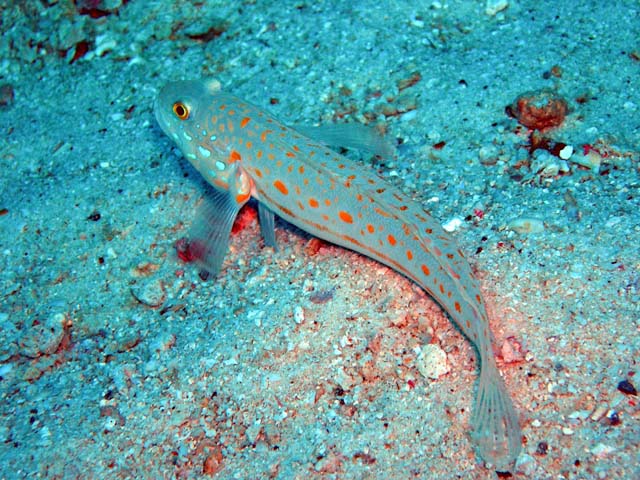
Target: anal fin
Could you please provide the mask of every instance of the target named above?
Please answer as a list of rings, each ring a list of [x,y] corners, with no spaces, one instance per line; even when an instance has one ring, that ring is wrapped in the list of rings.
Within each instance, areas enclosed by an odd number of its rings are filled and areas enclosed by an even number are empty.
[[[259,217],[259,222],[261,231],[265,244],[266,245],[273,248],[277,251],[277,245],[275,235],[275,218],[274,213],[261,203],[259,203],[258,211]]]

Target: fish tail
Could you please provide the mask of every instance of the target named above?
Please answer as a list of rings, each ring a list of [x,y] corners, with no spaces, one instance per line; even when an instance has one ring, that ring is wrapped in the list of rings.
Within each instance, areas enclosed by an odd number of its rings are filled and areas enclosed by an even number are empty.
[[[472,437],[482,458],[499,469],[511,466],[519,454],[521,447],[521,432],[516,411],[495,363],[492,358],[482,361],[480,379],[472,417]]]

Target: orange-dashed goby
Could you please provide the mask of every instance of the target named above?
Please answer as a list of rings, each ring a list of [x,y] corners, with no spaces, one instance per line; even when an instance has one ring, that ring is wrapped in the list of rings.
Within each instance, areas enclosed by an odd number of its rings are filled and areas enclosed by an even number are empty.
[[[258,201],[261,229],[267,245],[275,246],[274,214],[310,233],[327,241],[349,248],[383,263],[417,283],[440,304],[479,352],[480,379],[472,417],[472,436],[483,458],[497,467],[505,467],[512,463],[520,451],[521,437],[518,418],[496,365],[492,350],[488,319],[480,289],[463,254],[451,238],[423,207],[380,178],[373,172],[329,148],[325,142],[311,137],[313,130],[287,127],[264,110],[220,90],[220,84],[213,80],[171,82],[162,89],[155,104],[155,115],[162,129],[178,146],[184,155],[213,187],[212,198],[204,209],[204,219],[196,224],[192,240],[200,243],[203,265],[214,274],[218,272],[227,251],[232,224],[241,207],[252,197]],[[355,145],[364,143],[361,136],[348,142]],[[379,143],[373,150],[382,150]]]

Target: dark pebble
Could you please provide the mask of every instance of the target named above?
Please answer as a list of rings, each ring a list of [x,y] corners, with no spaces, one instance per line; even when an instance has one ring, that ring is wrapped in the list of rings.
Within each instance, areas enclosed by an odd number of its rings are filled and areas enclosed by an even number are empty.
[[[632,395],[637,396],[637,391],[633,384],[627,380],[624,380],[618,383],[617,389],[623,393],[628,395]]]
[[[0,109],[6,109],[10,108],[13,104],[15,99],[15,93],[12,85],[8,84],[0,85]]]

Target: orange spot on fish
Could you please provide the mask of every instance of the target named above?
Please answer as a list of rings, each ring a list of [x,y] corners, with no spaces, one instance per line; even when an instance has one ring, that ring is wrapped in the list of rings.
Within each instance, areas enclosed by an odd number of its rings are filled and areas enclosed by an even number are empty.
[[[375,210],[374,211],[380,215],[387,218],[391,218],[393,216],[387,212],[383,210],[378,207],[377,207],[373,209]]]
[[[254,169],[254,173],[258,178],[262,178],[263,175],[261,170],[259,169]]]
[[[243,128],[245,128],[250,121],[251,120],[250,117],[245,117],[241,120],[240,125],[240,127]]]
[[[445,289],[443,284],[441,284],[439,285],[439,289],[442,295],[443,294],[445,293]]]
[[[247,149],[248,149],[252,148],[253,144],[251,141],[247,141],[245,145]]]
[[[326,206],[331,206],[331,202],[332,204],[331,200],[327,199],[325,199],[324,202]]]
[[[475,298],[478,304],[481,304],[482,303],[482,299],[481,299],[480,295],[476,294]]]
[[[295,158],[296,155],[292,152],[288,151],[285,155],[290,158]]]
[[[239,203],[243,203],[247,201],[250,197],[250,193],[246,193],[248,194],[240,194],[236,195],[236,202]]]
[[[301,151],[300,150],[298,146],[296,145],[293,146],[293,150],[295,150],[297,152]]]
[[[406,253],[407,258],[410,262],[413,258],[413,254],[411,250],[407,250]]]
[[[273,184],[276,189],[280,191],[283,195],[287,195],[288,194],[288,190],[286,186],[282,181],[279,180],[275,180]]]
[[[257,158],[260,159],[261,159],[263,155],[263,151],[261,150],[259,150],[256,155]]]
[[[228,161],[229,163],[233,163],[241,160],[241,156],[240,153],[235,150],[232,150],[229,155]]]
[[[300,174],[303,174],[305,170],[305,169],[303,165],[301,165],[298,170]]]
[[[233,116],[235,114],[235,110],[232,109],[227,112],[227,113],[229,116]]]
[[[456,301],[454,304],[455,311],[456,310],[459,314],[461,311],[461,307],[460,303]]]
[[[222,133],[225,131],[225,127],[224,124],[220,123],[218,128],[220,133]]]
[[[261,133],[261,137],[260,137],[262,142],[266,142],[267,136],[268,134],[273,133],[273,131],[268,129],[266,130],[265,130]],[[272,145],[271,148],[273,148]]]
[[[375,227],[371,224],[367,224],[367,229],[369,233],[374,233],[375,231]]]
[[[318,208],[319,206],[319,202],[314,198],[310,198],[309,201],[309,205],[313,208]]]
[[[219,106],[219,110],[221,110],[221,111],[226,109],[226,105],[224,104],[223,104]]]
[[[339,210],[339,217],[343,222],[348,223],[353,223],[353,219],[351,215],[347,212],[341,210],[340,212]]]
[[[395,246],[397,242],[396,238],[393,235],[389,234],[387,238],[388,241],[390,245]]]
[[[421,266],[422,272],[423,270],[424,275],[429,276],[430,274],[430,270],[426,265],[422,264]]]
[[[227,190],[228,190],[228,184],[224,181],[218,178],[217,178],[213,180],[214,185],[222,189]]]

